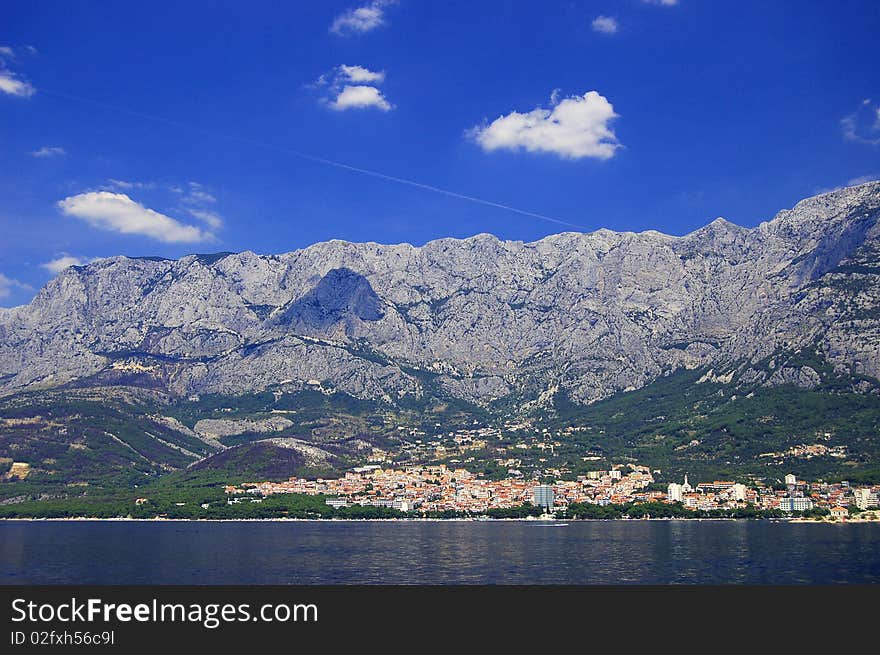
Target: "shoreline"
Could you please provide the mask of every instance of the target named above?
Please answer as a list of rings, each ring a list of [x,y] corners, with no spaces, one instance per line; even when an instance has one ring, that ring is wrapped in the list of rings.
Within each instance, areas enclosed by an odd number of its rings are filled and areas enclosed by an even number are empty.
[[[407,518],[381,518],[369,519],[355,518],[351,519],[335,518],[287,518],[283,517],[273,518],[245,518],[223,519],[208,518],[200,519],[115,517],[111,518],[89,517],[67,517],[63,518],[29,517],[8,518],[2,517],[0,521],[25,521],[34,522],[45,521],[72,522],[95,521],[118,522],[190,522],[194,523],[273,522],[355,523],[398,522],[460,522],[464,523],[485,522],[511,522],[535,524],[556,525],[572,522],[634,522],[657,521],[743,521],[760,520],[787,521],[791,519],[739,519],[723,517],[717,518],[654,518],[632,519],[627,518],[611,519],[556,519],[488,518],[423,518],[419,517]]]
[[[541,525],[548,527],[562,527],[570,523],[607,522],[637,523],[642,522],[727,522],[734,521],[753,522],[792,523],[836,525],[875,523],[880,523],[880,518],[836,520],[823,520],[796,518],[732,518],[728,517],[708,518],[667,518],[563,519],[482,518],[386,518],[366,519],[314,518],[310,519],[298,518],[242,518],[226,519],[206,518],[200,519],[115,517],[111,518],[89,517],[67,517],[63,518],[33,517],[23,517],[11,518],[1,517],[0,523],[5,522],[145,522],[226,523],[274,522],[337,523],[335,524],[388,522],[403,523],[474,523],[478,522],[507,523],[523,523]]]

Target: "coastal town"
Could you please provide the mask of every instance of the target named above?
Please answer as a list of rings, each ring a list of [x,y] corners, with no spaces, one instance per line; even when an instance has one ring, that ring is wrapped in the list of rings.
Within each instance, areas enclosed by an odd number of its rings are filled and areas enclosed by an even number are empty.
[[[432,514],[479,515],[529,506],[540,509],[547,515],[566,516],[571,505],[617,506],[660,503],[682,508],[696,514],[750,509],[768,513],[799,514],[808,513],[844,521],[854,513],[879,508],[880,485],[869,486],[840,481],[806,480],[793,473],[766,479],[692,481],[687,474],[673,482],[658,469],[635,463],[612,463],[590,449],[580,451],[580,465],[591,470],[574,471],[557,457],[576,434],[593,430],[588,425],[549,428],[525,417],[495,426],[473,424],[444,432],[439,424],[420,428],[398,426],[400,444],[396,453],[374,447],[367,463],[349,470],[340,477],[292,477],[285,481],[258,481],[225,486],[227,504],[234,505],[280,494],[298,494],[326,497],[326,504],[334,508],[361,507],[388,508],[413,515]],[[785,452],[760,453],[759,460],[797,463],[817,457],[845,457],[846,448],[826,446],[831,433],[815,434],[816,441],[793,446]],[[475,464],[490,453],[496,475],[481,474]]]
[[[681,483],[673,482],[658,490],[654,475],[661,473],[636,464],[616,464],[605,470],[592,471],[574,480],[545,483],[513,477],[496,480],[485,479],[462,468],[451,468],[444,465],[416,466],[398,469],[372,464],[357,468],[336,479],[306,479],[294,477],[282,482],[265,481],[226,486],[227,503],[258,502],[264,497],[280,494],[322,495],[330,507],[339,508],[355,506],[391,508],[403,512],[438,512],[449,511],[478,515],[494,510],[507,509],[529,505],[543,509],[546,514],[564,515],[569,506],[583,503],[601,506],[648,503],[680,504],[683,509],[709,511],[751,508],[789,513],[818,510],[834,519],[847,519],[851,511],[877,509],[880,486],[853,486],[846,482],[832,483],[803,481],[793,474],[786,475],[783,485],[746,484],[719,480],[691,484],[686,474]]]

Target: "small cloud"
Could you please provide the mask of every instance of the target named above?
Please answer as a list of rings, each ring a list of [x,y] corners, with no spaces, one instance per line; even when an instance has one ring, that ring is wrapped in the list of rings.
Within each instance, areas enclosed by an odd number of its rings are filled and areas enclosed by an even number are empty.
[[[32,156],[38,158],[49,158],[58,156],[62,156],[67,154],[64,148],[51,146],[45,146],[29,153]]]
[[[24,46],[19,46],[15,47],[9,46],[0,46],[0,61],[4,60],[17,60],[22,54],[30,56],[34,56],[38,54],[38,50],[32,45],[26,45]]]
[[[15,73],[8,70],[0,70],[0,92],[19,97],[30,97],[36,93],[36,89],[28,82],[18,78]]]
[[[337,69],[341,77],[353,83],[383,83],[385,76],[384,71],[375,72],[361,66],[356,66],[340,65]]]
[[[16,63],[17,57],[16,49],[10,46],[0,46],[0,93],[21,97],[30,97],[36,93],[36,88],[9,67]],[[30,54],[27,48],[24,50]]]
[[[216,202],[216,198],[210,194],[204,191],[198,190],[191,190],[188,196],[183,200],[190,202],[197,202],[214,203]]]
[[[211,204],[216,203],[216,198],[211,194],[204,190],[204,186],[195,182],[189,182],[189,190],[183,201],[192,204],[208,203]]]
[[[190,181],[187,189],[168,187],[172,192],[176,192],[181,196],[180,200],[185,206],[184,211],[213,229],[220,229],[223,225],[223,220],[219,213],[206,207],[216,204],[217,200],[215,196],[208,192],[205,186],[199,183]]]
[[[880,104],[873,102],[869,99],[865,99],[854,112],[841,120],[841,125],[844,137],[848,140],[871,145],[880,145]]]
[[[134,189],[152,189],[156,187],[155,183],[149,182],[129,181],[113,179],[112,178],[108,180],[108,184],[111,188],[127,190]]]
[[[81,219],[93,227],[104,230],[127,234],[138,234],[169,243],[190,243],[212,240],[213,234],[198,227],[181,223],[173,218],[148,208],[133,200],[126,194],[99,191],[83,193],[66,198],[58,202],[59,209],[66,215]]]
[[[69,267],[74,266],[83,266],[89,263],[99,260],[101,258],[86,258],[74,256],[63,253],[58,257],[48,262],[41,264],[41,267],[53,274],[57,274]]]
[[[129,182],[126,180],[115,180],[112,178],[106,181],[113,187],[117,189],[135,189],[139,187],[141,183],[139,182]]]
[[[342,36],[349,36],[354,34],[365,33],[378,28],[385,24],[385,8],[397,4],[397,0],[375,0],[366,5],[350,9],[335,18],[330,28],[330,32]]]
[[[31,286],[14,279],[8,277],[0,273],[0,298],[5,298],[9,297],[14,289],[26,290],[30,291],[34,290]]]
[[[385,81],[385,71],[373,71],[361,66],[342,65],[337,67],[330,73],[321,75],[315,83],[309,86],[313,89],[324,89],[324,97],[322,102],[331,108],[338,111],[375,107],[383,111],[393,110],[393,105],[387,100],[376,85]]]
[[[615,18],[607,16],[600,15],[593,20],[591,24],[593,31],[606,34],[615,34],[618,30],[618,24]]]
[[[223,225],[223,220],[217,213],[201,209],[187,209],[187,212],[213,229],[220,229]]]
[[[389,111],[393,107],[376,87],[361,85],[346,85],[331,104],[331,107],[337,110],[344,110],[354,108],[359,108],[376,107],[383,111]]]
[[[679,4],[679,0],[641,0],[645,4],[649,4],[661,6],[674,6]]]
[[[527,113],[512,112],[498,118],[490,124],[474,128],[467,133],[487,152],[501,149],[551,153],[567,159],[595,158],[602,160],[610,159],[621,146],[610,126],[611,121],[618,117],[609,101],[596,91],[590,91],[581,96],[571,96],[560,101],[555,91],[551,100],[551,110],[539,107]]]

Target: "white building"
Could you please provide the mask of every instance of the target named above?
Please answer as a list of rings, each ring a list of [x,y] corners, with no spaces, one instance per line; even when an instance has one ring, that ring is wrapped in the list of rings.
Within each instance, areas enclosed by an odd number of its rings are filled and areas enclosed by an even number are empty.
[[[780,499],[779,509],[787,512],[812,510],[814,504],[810,498],[802,497],[789,497]]]
[[[683,498],[682,485],[675,483],[669,483],[667,490],[667,496],[668,500],[675,502],[682,502]]]
[[[865,487],[855,489],[854,492],[855,504],[859,509],[864,510],[871,508],[878,507],[878,498],[877,494],[872,492],[870,488]]]
[[[797,479],[796,475],[792,474],[789,474],[785,476],[784,481],[786,485],[791,486],[795,486],[797,483]]]
[[[732,491],[732,496],[735,501],[745,501],[747,497],[747,487],[741,483],[733,484]]]
[[[685,474],[683,483],[681,486],[682,493],[685,494],[691,493],[693,490],[692,486],[689,483],[687,474]]]

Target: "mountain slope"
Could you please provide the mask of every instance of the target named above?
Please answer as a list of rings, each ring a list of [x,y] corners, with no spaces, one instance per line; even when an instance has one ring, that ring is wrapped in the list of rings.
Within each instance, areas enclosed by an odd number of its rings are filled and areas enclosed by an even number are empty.
[[[880,183],[869,183],[807,199],[751,230],[720,220],[681,238],[657,233],[563,233],[531,243],[501,241],[490,235],[433,241],[422,247],[332,241],[282,255],[187,256],[179,260],[112,258],[66,270],[44,287],[30,305],[0,311],[0,390],[8,395],[25,389],[116,384],[151,387],[180,397],[203,393],[241,394],[280,385],[288,391],[317,385],[361,398],[397,404],[444,395],[482,404],[541,405],[561,389],[574,403],[588,403],[633,389],[678,369],[711,366],[719,376],[734,373],[751,381],[815,385],[824,373],[820,364],[779,372],[765,368],[773,353],[807,350],[837,375],[850,376],[861,391],[875,390],[880,371],[877,276],[880,258]]]

